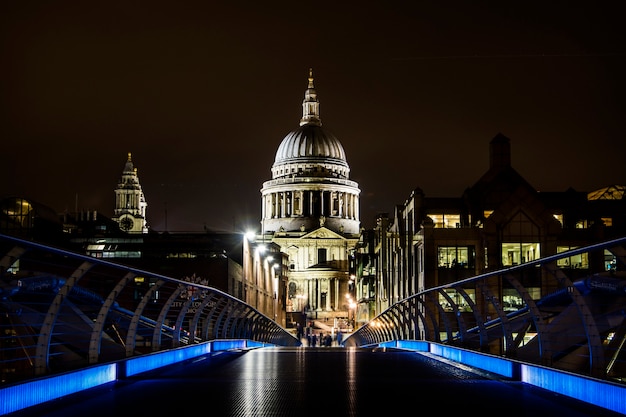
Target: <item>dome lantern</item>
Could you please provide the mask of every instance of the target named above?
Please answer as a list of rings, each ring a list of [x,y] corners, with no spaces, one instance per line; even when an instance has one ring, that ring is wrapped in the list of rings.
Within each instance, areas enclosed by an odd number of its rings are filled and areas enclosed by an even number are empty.
[[[316,91],[314,87],[314,81],[312,69],[309,69],[308,86],[307,90],[305,92],[305,97],[302,104],[303,110],[303,114],[302,118],[300,122],[300,126],[307,124],[311,124],[321,126],[321,120],[319,116],[319,102],[317,99],[317,95]]]

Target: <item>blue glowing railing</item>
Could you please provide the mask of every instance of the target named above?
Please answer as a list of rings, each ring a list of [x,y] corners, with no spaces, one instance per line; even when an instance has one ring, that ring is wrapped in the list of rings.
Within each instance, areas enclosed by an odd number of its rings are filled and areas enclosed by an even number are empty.
[[[448,284],[424,290],[393,305],[356,330],[342,342],[344,346],[380,346],[398,341],[422,340],[512,359],[618,383],[626,379],[626,317],[623,313],[626,307],[626,262],[625,237],[572,250],[508,268],[479,275]],[[580,277],[581,270],[558,269],[556,261],[584,253],[589,254],[589,259],[603,259],[607,252],[617,259],[617,268],[610,271],[586,269],[584,277]],[[538,300],[533,299],[522,283],[526,277],[543,274],[543,281],[550,281],[555,291]],[[521,303],[514,312],[504,308],[501,290],[503,285],[514,290]],[[575,279],[569,279],[568,274],[578,273]]]
[[[626,385],[618,382],[603,380],[538,365],[526,363],[497,356],[433,342],[410,340],[387,341],[377,345],[381,348],[393,348],[425,353],[456,366],[463,365],[468,367],[475,371],[484,371],[491,375],[490,377],[518,381],[555,393],[573,398],[621,414],[626,414]]]
[[[265,344],[248,340],[233,339],[229,340],[218,340],[137,356],[107,364],[91,366],[73,371],[35,378],[17,383],[0,386],[0,416],[11,413],[61,398],[65,396],[120,380],[137,376],[172,364],[179,363],[218,352],[235,350],[240,351],[252,348],[267,346]]]
[[[204,342],[237,339],[260,345],[299,346],[301,342],[271,319],[240,300],[212,287],[177,279],[12,237],[0,235],[0,386],[117,361],[189,346],[201,346]]]

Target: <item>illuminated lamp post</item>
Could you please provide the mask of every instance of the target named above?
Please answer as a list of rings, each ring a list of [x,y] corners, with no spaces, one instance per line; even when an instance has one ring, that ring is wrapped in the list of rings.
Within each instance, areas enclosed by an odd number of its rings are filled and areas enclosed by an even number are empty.
[[[352,298],[351,294],[350,293],[346,293],[346,299],[348,303],[348,322],[352,329],[353,331],[355,327],[355,319],[356,311],[355,313],[356,304]]]
[[[241,296],[243,301],[251,305],[250,295],[248,291],[251,280],[254,276],[255,260],[251,248],[251,243],[254,243],[256,239],[256,235],[253,231],[249,231],[244,234],[243,241],[243,273],[241,285],[242,285],[242,291]],[[254,254],[256,256],[256,250]]]
[[[273,288],[273,301],[274,317],[274,321],[277,322],[278,314],[277,315],[278,309],[278,304],[279,282],[280,274],[275,272],[280,268],[279,263],[273,263],[271,267],[272,282]]]

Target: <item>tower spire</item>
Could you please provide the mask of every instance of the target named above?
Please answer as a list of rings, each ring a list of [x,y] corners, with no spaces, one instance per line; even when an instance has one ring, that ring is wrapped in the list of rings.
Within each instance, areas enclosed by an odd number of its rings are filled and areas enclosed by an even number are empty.
[[[309,70],[308,82],[308,86],[305,92],[305,96],[302,104],[303,110],[303,115],[300,122],[300,126],[307,124],[313,124],[321,127],[321,121],[319,113],[319,102],[317,99],[317,94],[314,85],[313,71],[311,67]]]
[[[113,219],[119,223],[121,230],[131,233],[147,233],[148,231],[146,216],[147,203],[141,187],[137,173],[137,168],[133,165],[131,152],[128,152],[121,178],[115,191],[116,200]]]

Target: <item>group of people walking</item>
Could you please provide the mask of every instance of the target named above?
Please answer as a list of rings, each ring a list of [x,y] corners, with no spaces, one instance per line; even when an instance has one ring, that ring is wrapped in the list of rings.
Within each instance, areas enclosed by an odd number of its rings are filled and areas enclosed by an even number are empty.
[[[314,347],[318,346],[331,347],[335,341],[337,346],[341,346],[342,338],[342,334],[341,330],[338,330],[334,338],[331,332],[326,332],[328,333],[321,332],[318,334],[315,333],[312,326],[307,326],[306,328],[302,328],[301,324],[297,322],[297,338],[302,341],[306,339],[306,346]]]

